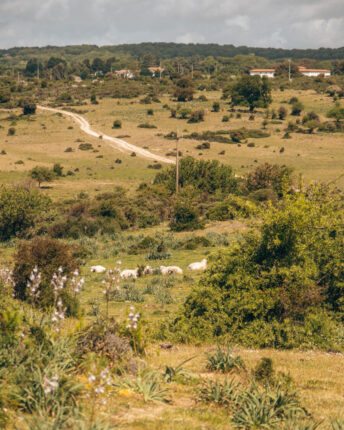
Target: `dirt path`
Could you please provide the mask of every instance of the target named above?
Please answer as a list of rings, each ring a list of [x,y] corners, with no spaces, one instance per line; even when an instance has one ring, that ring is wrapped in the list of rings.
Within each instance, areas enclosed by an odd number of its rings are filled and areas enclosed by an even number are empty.
[[[63,110],[46,107],[38,105],[37,108],[43,110],[61,114],[72,117],[78,124],[81,130],[90,135],[97,138],[101,136],[104,141],[110,142],[110,146],[118,150],[130,152],[135,152],[136,154],[145,158],[153,159],[160,162],[165,163],[174,164],[174,160],[169,159],[165,157],[154,154],[149,151],[120,139],[103,134],[101,134],[93,130],[92,129],[88,121],[82,116],[78,114]]]

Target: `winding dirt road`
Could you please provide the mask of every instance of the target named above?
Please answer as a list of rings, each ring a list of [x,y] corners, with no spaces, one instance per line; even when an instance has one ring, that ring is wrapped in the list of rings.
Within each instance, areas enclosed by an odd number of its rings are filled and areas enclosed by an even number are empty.
[[[101,134],[93,130],[92,129],[88,121],[82,116],[78,114],[67,111],[38,105],[37,108],[41,110],[48,111],[56,113],[60,113],[67,116],[71,117],[80,127],[80,129],[89,135],[98,138],[101,136],[104,141],[110,142],[110,146],[117,150],[130,152],[134,152],[138,155],[164,163],[174,164],[174,160],[169,159],[165,157],[154,154],[149,151],[120,139],[103,134]]]

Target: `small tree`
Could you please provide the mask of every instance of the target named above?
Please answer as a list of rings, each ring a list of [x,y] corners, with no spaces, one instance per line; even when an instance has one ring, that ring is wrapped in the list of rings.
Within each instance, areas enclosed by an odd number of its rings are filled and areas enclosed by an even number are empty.
[[[54,176],[54,172],[48,168],[46,167],[36,166],[29,172],[29,176],[33,179],[37,181],[40,189],[42,181],[43,182],[50,182],[53,180]]]
[[[312,134],[316,128],[318,128],[320,126],[320,122],[317,120],[310,120],[304,123],[304,127],[308,129],[309,133]]]
[[[36,105],[33,101],[29,100],[25,100],[23,104],[23,114],[26,115],[35,114],[36,112]]]
[[[342,106],[338,103],[336,103],[336,105],[326,113],[328,118],[334,118],[338,124],[340,121],[344,119],[344,107],[340,107]]]
[[[216,100],[213,104],[213,112],[219,112],[220,110],[220,103],[217,101]]]
[[[278,110],[278,116],[280,120],[284,120],[288,114],[288,110],[283,106],[281,106]]]
[[[53,172],[54,172],[56,176],[61,177],[63,173],[63,166],[62,168],[61,164],[57,163],[55,164],[54,164],[53,168]]]
[[[181,78],[177,83],[177,85],[174,92],[174,96],[176,97],[178,101],[183,102],[192,100],[194,92],[193,85],[191,80],[187,78]]]
[[[299,116],[300,115],[302,110],[304,109],[304,105],[299,101],[298,101],[294,103],[293,102],[292,108],[291,115],[295,116]]]

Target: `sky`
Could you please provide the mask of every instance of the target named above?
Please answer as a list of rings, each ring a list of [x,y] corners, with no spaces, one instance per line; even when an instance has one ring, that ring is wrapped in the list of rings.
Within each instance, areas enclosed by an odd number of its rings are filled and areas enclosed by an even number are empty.
[[[232,44],[236,46],[243,45],[259,47],[296,48],[344,47],[344,0],[91,0],[0,0],[0,48],[19,46],[71,45],[80,44],[115,45],[125,43],[158,42],[207,43]]]

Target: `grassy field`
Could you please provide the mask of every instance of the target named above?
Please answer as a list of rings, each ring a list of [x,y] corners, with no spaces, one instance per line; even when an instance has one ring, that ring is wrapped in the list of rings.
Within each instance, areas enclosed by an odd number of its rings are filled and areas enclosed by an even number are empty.
[[[69,171],[75,173],[49,185],[49,193],[56,198],[69,196],[85,190],[90,193],[108,189],[115,185],[124,185],[131,188],[143,181],[149,181],[154,177],[155,171],[147,168],[150,161],[115,150],[100,140],[84,134],[72,120],[56,114],[39,112],[31,119],[19,116],[13,119],[8,111],[0,111],[0,150],[7,153],[0,155],[0,180],[5,183],[17,181],[26,177],[27,171],[36,165],[51,165],[57,162],[63,164],[65,173]],[[242,114],[240,118],[232,117],[229,122],[222,122],[223,115],[229,114],[228,105],[221,101],[221,111],[216,113],[211,111],[213,101],[220,99],[220,92],[206,92],[208,102],[193,101],[186,104],[192,109],[206,109],[205,121],[193,125],[182,119],[170,118],[170,111],[162,107],[166,104],[174,108],[178,105],[166,96],[161,97],[161,102],[148,105],[139,103],[139,99],[119,100],[105,98],[96,105],[83,106],[81,110],[91,124],[98,132],[117,137],[122,135],[130,143],[147,148],[158,155],[164,155],[174,150],[175,141],[162,138],[165,134],[178,130],[179,135],[195,132],[237,129],[243,127],[250,129],[262,129],[263,112],[257,113],[254,121],[249,121],[249,114]],[[284,130],[289,120],[296,118],[289,116],[278,124],[267,124],[267,131],[271,137],[256,139],[248,139],[247,143],[254,142],[255,147],[249,147],[245,143],[237,144],[211,143],[210,150],[200,150],[195,147],[202,142],[189,139],[180,139],[180,149],[184,155],[191,155],[196,158],[215,159],[231,165],[239,176],[253,169],[257,164],[265,162],[283,164],[293,167],[296,173],[302,173],[306,181],[328,181],[336,178],[343,173],[344,156],[342,146],[344,137],[342,133],[321,133],[307,134],[293,133],[291,139],[283,139]],[[325,114],[333,104],[332,99],[324,95],[320,95],[311,90],[305,91],[288,90],[283,92],[274,91],[272,109],[278,109],[283,101],[287,101],[294,96],[298,97],[305,106],[305,112],[312,110],[320,115],[321,120],[325,120]],[[86,152],[78,149],[80,143],[91,143],[94,148]],[[112,129],[114,119],[122,120],[122,129]],[[138,124],[147,123],[156,125],[156,129],[138,128]],[[15,136],[8,136],[9,127],[15,127]],[[149,108],[153,109],[154,116],[146,115]],[[122,159],[122,164],[114,163],[117,158]],[[69,146],[74,152],[64,152]],[[289,104],[282,104],[290,110]],[[279,152],[283,146],[284,152]]]
[[[20,111],[2,111],[0,116],[0,181],[4,184],[26,180],[28,171],[36,165],[51,166],[55,163],[61,163],[67,176],[46,185],[44,191],[55,200],[62,200],[86,192],[90,195],[110,190],[116,185],[132,191],[143,181],[151,182],[157,170],[148,169],[149,160],[113,149],[100,139],[93,138],[83,133],[73,121],[62,116],[40,111],[30,119],[20,116]],[[146,252],[136,255],[120,250],[117,242],[129,243],[136,236],[169,235],[168,227],[164,225],[144,230],[126,232],[116,239],[98,237],[70,242],[87,246],[93,253],[82,270],[87,282],[80,298],[85,311],[85,321],[93,321],[95,312],[104,312],[105,308],[102,283],[103,275],[90,273],[90,266],[100,264],[112,269],[120,258],[123,268],[134,268],[141,264],[150,264],[154,267],[171,264],[180,266],[184,271],[184,276],[172,276],[167,287],[162,276],[150,276],[127,282],[134,289],[139,300],[110,301],[110,315],[121,321],[125,319],[129,306],[133,303],[141,310],[148,325],[175,314],[201,275],[187,272],[187,265],[208,256],[213,252],[221,249],[221,245],[190,250],[169,248],[171,259],[152,262],[146,258]],[[111,421],[120,429],[230,429],[229,416],[225,409],[197,402],[196,386],[204,380],[223,377],[205,369],[206,352],[215,347],[211,345],[196,346],[174,345],[171,350],[161,349],[157,343],[148,347],[145,361],[153,368],[160,369],[169,364],[176,365],[192,355],[197,357],[185,365],[195,376],[190,379],[169,384],[170,404],[145,403],[134,393],[118,394],[99,414],[105,412],[111,416]],[[229,122],[222,122],[222,116],[228,114],[229,106],[222,100],[220,112],[212,112],[212,103],[220,98],[220,92],[206,92],[207,102],[196,100],[187,104],[191,109],[206,109],[205,122],[190,124],[186,120],[170,118],[170,112],[164,106],[177,107],[176,103],[166,96],[160,98],[161,102],[148,105],[139,103],[139,99],[129,100],[101,99],[98,105],[88,104],[79,108],[96,131],[117,137],[122,136],[127,141],[163,156],[175,149],[175,141],[166,139],[162,135],[178,130],[179,135],[195,132],[237,129],[243,127],[262,130],[263,112],[257,113],[253,122],[245,112],[240,118],[232,117]],[[233,167],[237,175],[243,175],[262,162],[283,164],[293,167],[296,173],[302,173],[306,181],[331,181],[343,173],[344,155],[342,148],[344,136],[340,133],[330,134],[321,133],[307,134],[293,133],[291,139],[282,139],[288,121],[296,118],[288,116],[286,120],[266,126],[271,137],[249,140],[241,145],[235,144],[211,143],[210,149],[201,151],[195,147],[202,142],[189,139],[180,139],[180,149],[184,155],[191,155],[198,159],[216,159]],[[277,371],[289,373],[304,405],[317,421],[337,415],[342,407],[344,392],[343,355],[314,351],[249,350],[236,347],[235,352],[241,355],[250,371],[262,357],[272,358]],[[333,102],[329,97],[310,91],[274,91],[272,108],[276,109],[295,95],[305,106],[305,112],[313,110],[324,120]],[[235,220],[208,224],[198,235],[226,235],[229,242],[252,226]],[[7,265],[12,262],[15,246],[15,242],[1,246],[0,253],[1,265]],[[80,143],[92,143],[93,149],[85,151],[79,149]],[[147,122],[156,125],[155,129],[138,128],[139,124]],[[122,121],[122,129],[113,129],[112,124],[117,118]],[[172,240],[181,240],[190,233],[177,233]],[[165,297],[153,289],[162,284]],[[16,128],[13,136],[7,135],[10,127]],[[248,374],[236,376],[244,382]],[[153,109],[155,115],[146,115],[149,108]],[[324,421],[321,428],[328,428],[328,421]],[[247,146],[246,142],[255,142],[254,147]],[[122,164],[115,163],[115,159],[122,159]],[[70,147],[72,152],[64,151]]]

